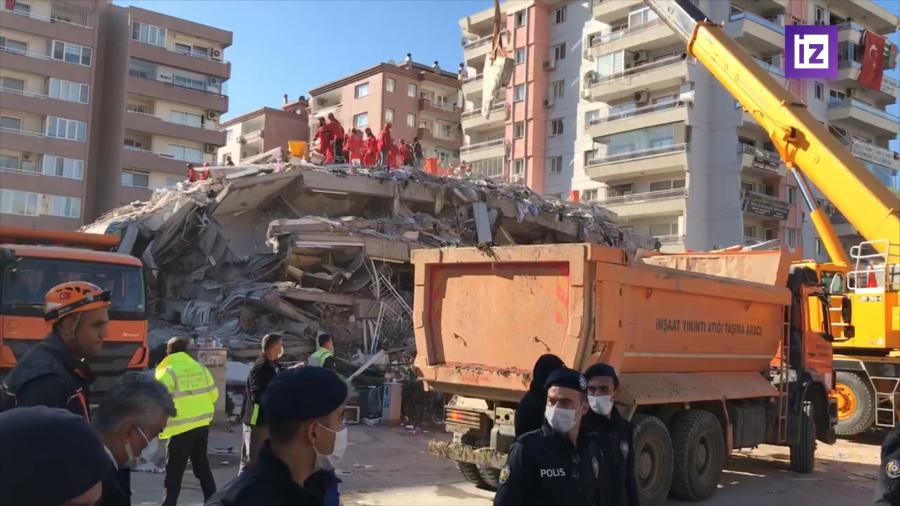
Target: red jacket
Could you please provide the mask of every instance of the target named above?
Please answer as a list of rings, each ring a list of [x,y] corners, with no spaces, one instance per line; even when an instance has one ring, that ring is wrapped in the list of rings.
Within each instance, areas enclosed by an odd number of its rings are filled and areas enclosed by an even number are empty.
[[[411,147],[407,144],[400,144],[398,147],[398,151],[403,160],[403,163],[406,164],[412,159],[412,151]]]
[[[331,134],[331,139],[343,139],[344,135],[344,130],[340,122],[336,121],[327,122],[325,126]]]
[[[319,140],[319,151],[324,153],[327,147],[331,144],[331,140],[333,139],[331,130],[327,124],[318,127],[315,135],[314,140]]]
[[[378,145],[378,141],[374,135],[371,137],[367,137],[364,142],[364,150],[363,165],[368,166],[374,165],[377,161]]]
[[[380,133],[378,139],[378,151],[382,151],[389,148],[393,145],[390,129],[385,126]]]
[[[399,153],[396,144],[390,144],[388,151],[388,167],[392,169],[398,167]]]
[[[364,151],[364,142],[361,136],[352,135],[347,137],[344,144],[344,149],[347,154],[347,159],[351,161],[358,158],[362,163]]]

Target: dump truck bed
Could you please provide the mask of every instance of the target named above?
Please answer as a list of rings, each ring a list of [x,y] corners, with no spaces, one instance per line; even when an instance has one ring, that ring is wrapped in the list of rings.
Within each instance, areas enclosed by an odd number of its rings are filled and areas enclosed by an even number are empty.
[[[428,387],[444,392],[487,399],[518,401],[528,385],[535,358],[545,353],[557,354],[570,366],[582,370],[598,360],[613,364],[628,380],[629,390],[639,400],[660,396],[658,384],[670,384],[683,400],[723,397],[716,389],[724,385],[731,398],[773,395],[774,391],[762,375],[775,355],[784,333],[784,310],[791,297],[783,286],[730,279],[661,266],[627,263],[621,249],[586,244],[497,247],[489,255],[474,248],[419,250],[413,252],[416,282],[414,320],[418,353],[415,366]],[[787,270],[787,262],[769,262],[770,268]],[[777,273],[768,279],[784,279]]]

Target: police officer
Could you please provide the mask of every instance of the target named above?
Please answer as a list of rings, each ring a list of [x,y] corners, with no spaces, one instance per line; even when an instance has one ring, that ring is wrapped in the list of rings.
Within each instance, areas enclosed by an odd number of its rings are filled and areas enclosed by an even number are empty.
[[[334,345],[332,335],[324,333],[318,336],[317,341],[318,348],[308,359],[307,366],[323,367],[337,372],[334,356]]]
[[[263,445],[256,463],[217,493],[207,502],[207,506],[339,506],[337,486],[339,481],[332,470],[343,455],[347,445],[347,430],[343,423],[343,413],[349,386],[332,371],[319,367],[305,367],[281,372],[271,381],[262,399],[269,430],[269,438]]]
[[[587,431],[580,431],[581,419],[589,410],[586,395],[586,381],[583,375],[563,366],[551,373],[546,383],[547,393],[544,425],[539,429],[523,434],[512,447],[506,465],[501,471],[499,479],[500,485],[494,500],[494,506],[544,506],[548,505],[571,506],[596,506],[601,504],[601,489],[603,454],[599,439]]]
[[[875,504],[881,506],[900,506],[900,424],[893,428],[884,441],[881,450],[881,463],[874,501]]]
[[[634,471],[633,438],[633,425],[623,418],[615,406],[615,398],[618,391],[619,382],[615,369],[608,364],[598,363],[586,369],[584,374],[587,381],[587,392],[590,409],[582,421],[582,428],[597,433],[603,446],[605,458],[604,466],[604,505],[639,506],[637,484]]]
[[[551,373],[564,365],[562,361],[558,356],[551,354],[544,354],[537,359],[533,368],[531,385],[517,406],[515,416],[515,433],[516,437],[540,428],[543,424],[546,401],[546,390],[545,383]]]

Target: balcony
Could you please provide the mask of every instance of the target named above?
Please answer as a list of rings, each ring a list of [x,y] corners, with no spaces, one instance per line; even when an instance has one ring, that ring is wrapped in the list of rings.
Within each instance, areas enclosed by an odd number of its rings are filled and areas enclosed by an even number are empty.
[[[880,105],[886,106],[894,103],[898,95],[898,90],[900,90],[900,83],[886,74],[883,75],[882,84],[880,90],[874,90],[861,86],[858,81],[861,68],[861,63],[853,60],[839,60],[838,64],[839,68],[838,77],[830,81],[835,86],[853,88],[855,92],[864,94]]]
[[[505,139],[501,138],[461,146],[460,151],[461,157],[468,161],[479,159],[494,158],[500,158],[505,156],[506,147],[505,146]]]
[[[46,52],[34,51],[21,51],[0,45],[0,59],[4,68],[49,77],[56,77],[82,83],[91,83],[91,67],[79,64],[53,59]]]
[[[5,108],[21,111],[27,111],[45,116],[50,115],[85,121],[89,121],[90,111],[88,104],[51,98],[47,94],[0,86],[0,103]]]
[[[632,96],[637,90],[656,90],[679,86],[687,79],[687,62],[684,55],[677,55],[632,67],[618,73],[592,79],[586,75],[585,82],[588,87],[583,92],[583,97],[592,101],[608,102]]]
[[[843,16],[854,19],[865,20],[867,25],[876,32],[883,35],[896,31],[897,19],[897,15],[877,3],[870,0],[825,0],[825,4],[835,12],[839,12]],[[890,5],[890,2],[883,4]]]
[[[679,215],[683,214],[688,191],[685,187],[674,189],[637,193],[607,198],[597,202],[599,204],[613,212],[620,218],[624,219],[629,218]]]
[[[754,61],[762,68],[771,74],[780,78],[784,79],[785,75],[783,69],[774,64],[765,62],[765,61],[755,58],[754,57]]]
[[[771,219],[783,220],[787,219],[790,209],[789,203],[776,197],[752,191],[744,191],[742,194],[742,211],[753,215]]]
[[[419,99],[419,110],[422,112],[431,113],[450,120],[458,120],[460,113],[459,109],[454,104],[443,104],[437,103],[430,99],[424,97]]]
[[[481,93],[483,88],[483,73],[475,76],[465,78],[462,82],[462,91],[464,96],[470,98],[475,95]]]
[[[195,105],[202,108],[219,112],[224,112],[228,110],[228,97],[215,92],[204,91],[177,85],[169,82],[153,79],[137,73],[129,73],[127,89],[130,93]]]
[[[171,137],[220,146],[225,144],[225,132],[215,128],[197,127],[166,121],[154,115],[131,111],[127,111],[125,122],[125,129],[146,133]]]
[[[782,11],[788,7],[789,0],[732,0],[732,5],[737,7],[746,11],[761,12]]]
[[[185,173],[185,167],[187,162],[177,160],[166,154],[158,154],[148,150],[126,146],[123,147],[121,158],[121,163],[123,167],[153,171],[161,171],[181,175]]]
[[[586,127],[589,135],[594,138],[606,136],[619,132],[635,130],[662,124],[686,121],[689,100],[673,100],[636,108],[631,110],[613,113],[602,117],[592,119]]]
[[[784,52],[784,28],[778,24],[765,18],[749,12],[741,12],[736,14],[732,14],[726,28],[726,33],[752,51],[765,56]]]
[[[139,59],[177,68],[189,69],[192,71],[216,77],[222,80],[230,78],[231,66],[230,62],[219,59],[215,59],[201,53],[174,51],[158,46],[131,39],[130,57]]]
[[[611,32],[593,39],[593,45],[599,45],[599,51],[594,52],[595,56],[627,50],[633,52],[640,50],[646,50],[650,51],[683,44],[679,36],[659,19],[656,19],[645,23],[624,29]]]
[[[462,127],[465,132],[470,132],[487,130],[493,128],[500,128],[504,126],[505,121],[508,117],[509,112],[503,100],[498,100],[493,103],[490,109],[490,115],[487,120],[482,116],[480,108],[461,113]]]
[[[493,34],[489,34],[473,40],[462,39],[462,45],[464,56],[464,60],[470,64],[475,64],[476,66],[483,61],[490,51],[492,47],[491,43]],[[501,30],[501,36],[505,41],[508,37],[508,30]],[[508,43],[503,46],[509,47]]]
[[[837,100],[829,102],[827,112],[827,121],[839,124],[844,123],[855,128],[862,128],[870,131],[875,130],[875,134],[881,138],[894,138],[897,134],[900,117],[856,99]]]
[[[7,149],[25,152],[40,153],[45,153],[72,158],[87,159],[88,144],[84,142],[48,137],[43,132],[24,129],[0,128],[0,146]]]
[[[585,172],[591,179],[602,182],[615,181],[682,170],[687,166],[686,144],[680,143],[592,158],[585,161]]]
[[[51,3],[51,16],[46,16],[32,12],[26,12],[20,9],[7,9],[5,1],[0,7],[0,27],[38,35],[52,39],[57,39],[89,46],[94,46],[93,14],[87,9],[74,8],[81,14],[75,14],[66,11],[64,4],[56,2]]]
[[[592,15],[595,19],[604,23],[609,24],[627,17],[629,12],[635,8],[643,5],[642,0],[591,0]]]
[[[741,160],[741,169],[765,178],[784,177],[787,170],[780,157],[776,152],[766,151],[750,145],[743,144],[739,144],[738,150]]]

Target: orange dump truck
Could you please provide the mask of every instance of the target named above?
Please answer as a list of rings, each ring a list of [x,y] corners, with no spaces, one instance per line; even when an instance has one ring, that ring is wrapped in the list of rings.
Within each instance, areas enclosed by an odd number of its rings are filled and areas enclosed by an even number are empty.
[[[133,256],[106,251],[118,246],[119,240],[116,236],[8,227],[0,227],[0,376],[8,373],[29,348],[49,334],[50,326],[43,318],[44,293],[60,282],[80,280],[89,281],[111,292],[110,322],[101,358],[90,366],[97,376],[93,388],[96,401],[126,369],[146,369],[148,358],[144,278],[141,261]]]
[[[598,361],[611,363],[620,373],[619,409],[635,423],[635,461],[642,506],[664,503],[669,493],[694,501],[713,494],[729,451],[766,443],[790,446],[791,468],[806,473],[813,469],[816,438],[833,443],[836,408],[827,395],[834,385],[825,298],[813,272],[791,268],[788,252],[726,252],[702,255],[657,255],[630,263],[621,249],[584,244],[497,247],[489,257],[475,248],[417,250],[412,254],[415,267],[414,321],[417,349],[416,370],[429,389],[453,395],[446,407],[445,423],[453,441],[430,441],[429,453],[453,459],[468,480],[493,487],[514,438],[515,406],[528,387],[532,365],[542,353],[556,353],[568,366],[581,370]]]

